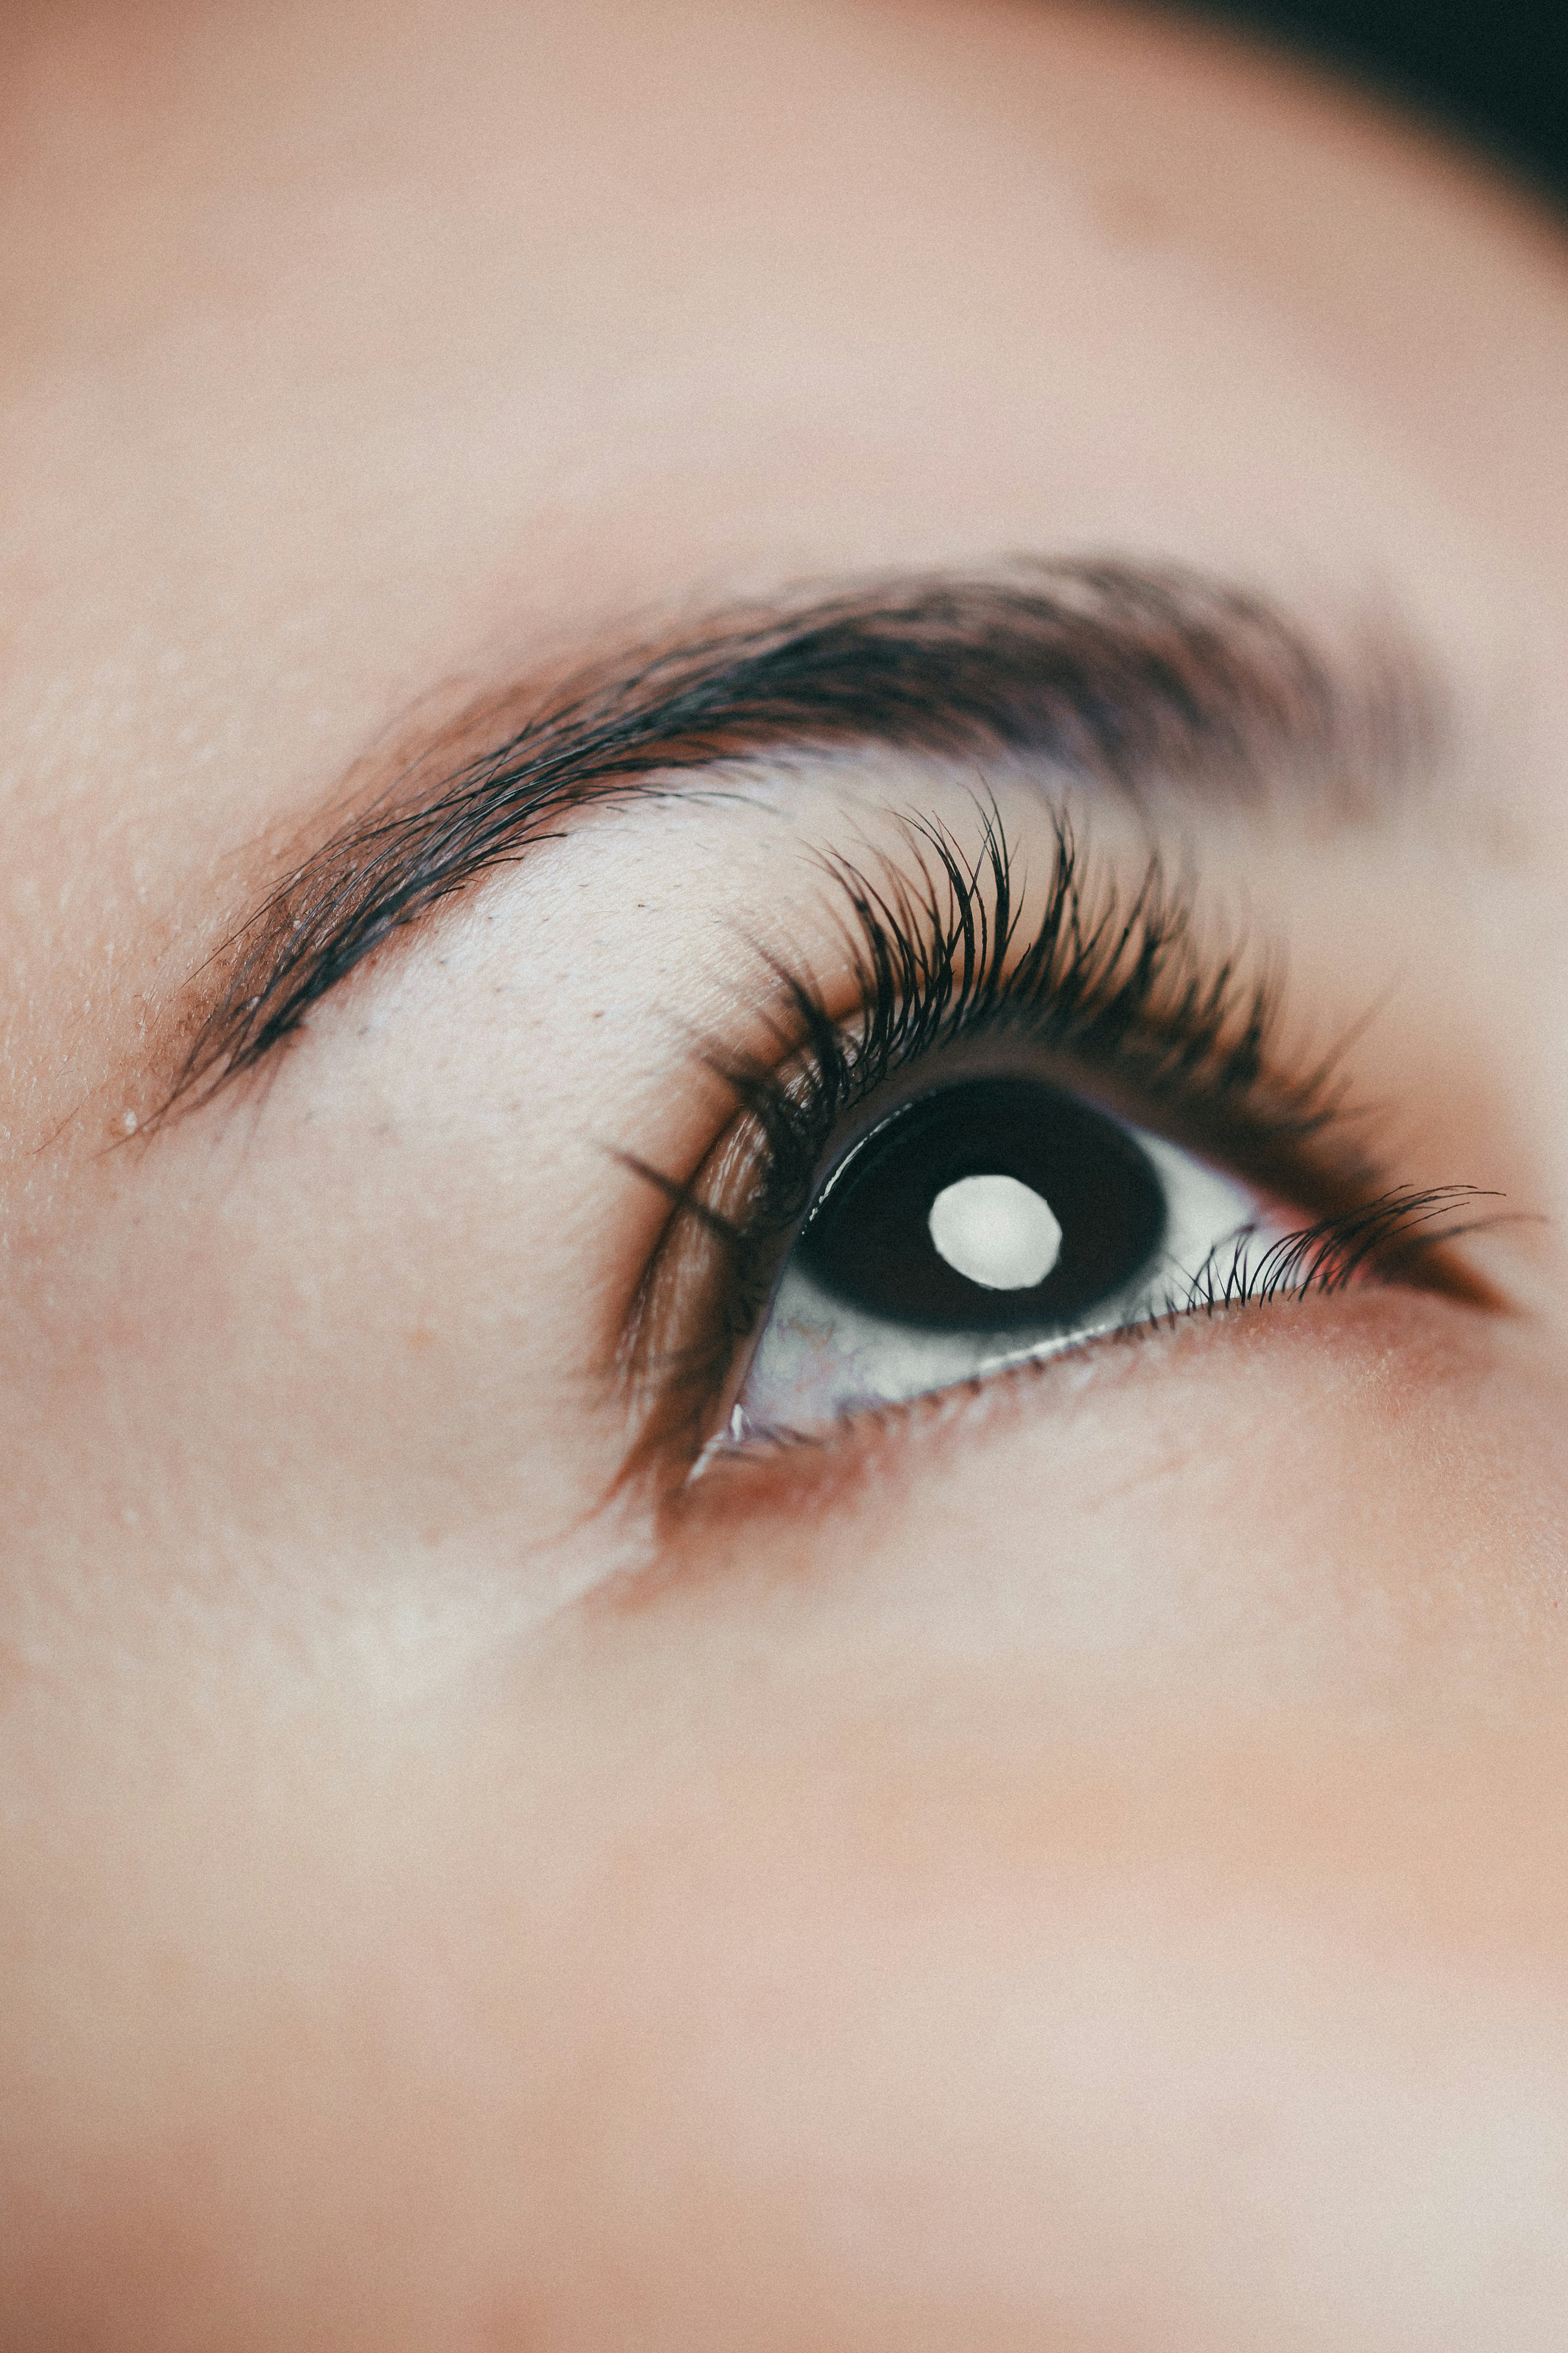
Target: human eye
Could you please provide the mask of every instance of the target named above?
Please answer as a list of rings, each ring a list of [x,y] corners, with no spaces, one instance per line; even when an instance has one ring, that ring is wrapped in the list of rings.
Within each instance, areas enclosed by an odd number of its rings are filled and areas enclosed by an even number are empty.
[[[684,1280],[665,1285],[651,1356],[699,1399],[700,1462],[761,1440],[816,1435],[847,1419],[1188,1314],[1301,1299],[1377,1281],[1464,1288],[1443,1248],[1472,1198],[1468,1187],[1391,1185],[1360,1134],[1331,1052],[1295,1064],[1279,1048],[1279,991],[1267,965],[1203,944],[1189,891],[1172,889],[1154,858],[1133,882],[1089,856],[1065,817],[1055,821],[1049,883],[1032,910],[1001,815],[989,809],[973,854],[945,827],[915,818],[901,827],[901,850],[868,871],[843,858],[826,861],[841,900],[848,994],[774,958],[771,1053],[716,1063],[734,1097],[737,1115],[697,1178],[679,1186],[649,1170],[675,1201],[670,1247],[684,1258]],[[692,1251],[712,1262],[712,1335],[684,1331],[706,1286],[692,1278]]]
[[[787,1255],[731,1412],[731,1434],[811,1427],[867,1406],[899,1402],[1168,1314],[1194,1302],[1219,1269],[1218,1293],[1253,1282],[1252,1261],[1279,1252],[1290,1229],[1257,1192],[1186,1150],[1019,1066],[941,1083],[882,1116],[829,1170]]]

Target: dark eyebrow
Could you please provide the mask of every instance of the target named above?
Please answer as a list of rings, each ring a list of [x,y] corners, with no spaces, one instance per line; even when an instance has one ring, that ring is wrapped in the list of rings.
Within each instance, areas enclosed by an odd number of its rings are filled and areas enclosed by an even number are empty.
[[[161,1117],[256,1068],[300,1029],[312,1007],[374,952],[462,890],[559,830],[573,810],[642,789],[668,790],[672,776],[783,747],[826,752],[863,746],[1039,761],[1061,777],[1146,804],[1167,795],[1209,806],[1261,805],[1282,788],[1331,802],[1336,817],[1362,813],[1436,748],[1437,701],[1419,664],[1395,632],[1367,631],[1350,654],[1331,653],[1262,596],[1185,571],[1068,562],[1013,566],[997,575],[888,580],[722,613],[629,646],[519,698],[468,712],[290,871],[229,938],[181,1024],[187,1047]]]

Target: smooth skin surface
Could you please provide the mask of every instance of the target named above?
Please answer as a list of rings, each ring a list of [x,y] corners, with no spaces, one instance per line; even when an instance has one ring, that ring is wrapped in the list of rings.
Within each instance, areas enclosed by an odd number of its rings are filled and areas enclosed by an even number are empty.
[[[644,0],[105,6],[47,0],[0,32],[0,776],[4,776],[0,1728],[0,2345],[42,2353],[1558,2353],[1568,2307],[1568,244],[1530,205],[1362,100],[1170,19],[980,0]],[[763,926],[832,964],[835,935],[813,857],[912,808],[964,827],[974,779],[880,754],[586,818],[367,962],[264,1076],[152,1133],[203,965],[353,795],[388,780],[445,715],[697,611],[818,581],[1088,554],[1197,567],[1268,591],[1315,627],[1396,615],[1447,707],[1442,747],[1349,825],[1308,801],[1182,822],[1204,888],[1287,951],[1298,1042],[1357,1031],[1346,1069],[1399,1181],[1492,1187],[1518,1217],[1462,1246],[1488,1303],[1394,1285],[1178,1324],[682,1487],[674,1458],[623,1481],[628,1421],[612,1367],[668,1208],[614,1152],[691,1169],[724,1124],[691,1039],[745,1022]],[[1045,804],[1017,778],[997,784],[1025,837]]]

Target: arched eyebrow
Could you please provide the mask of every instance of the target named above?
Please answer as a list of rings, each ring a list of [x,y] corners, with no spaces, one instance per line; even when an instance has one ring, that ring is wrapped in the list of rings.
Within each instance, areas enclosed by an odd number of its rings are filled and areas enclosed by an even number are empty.
[[[160,1116],[205,1099],[279,1050],[327,993],[394,938],[426,921],[448,900],[568,824],[574,811],[778,750],[837,752],[863,747],[1037,763],[1054,782],[1100,788],[1141,805],[1174,800],[1207,808],[1313,800],[1342,820],[1367,814],[1436,751],[1439,698],[1400,634],[1380,628],[1332,654],[1264,597],[1190,572],[1064,561],[984,575],[899,578],[722,612],[637,642],[463,715],[307,855],[233,933],[181,1025],[188,1046]]]

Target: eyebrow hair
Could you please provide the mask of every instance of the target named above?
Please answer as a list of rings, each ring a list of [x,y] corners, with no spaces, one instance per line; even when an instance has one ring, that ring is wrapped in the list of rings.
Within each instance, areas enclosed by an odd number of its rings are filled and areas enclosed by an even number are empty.
[[[180,1024],[188,1046],[156,1121],[211,1096],[296,1036],[314,1006],[376,951],[452,897],[558,831],[573,811],[640,791],[668,791],[672,777],[785,748],[828,753],[858,746],[1040,762],[1063,783],[1098,787],[1145,807],[1168,797],[1206,807],[1263,806],[1281,791],[1328,802],[1340,820],[1363,814],[1435,752],[1441,727],[1433,683],[1400,634],[1380,627],[1333,654],[1261,596],[1184,570],[1106,562],[1016,564],[1001,573],[874,580],[832,593],[729,609],[605,656],[530,694],[468,709],[369,804],[306,856],[236,930],[203,976],[202,1002]],[[445,758],[437,784],[419,784]]]

